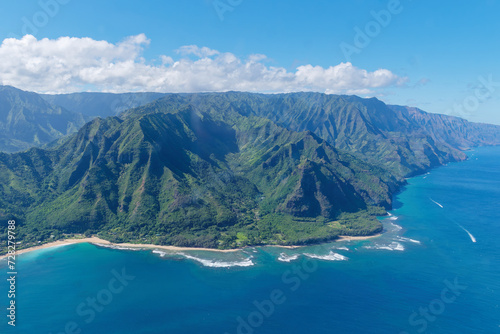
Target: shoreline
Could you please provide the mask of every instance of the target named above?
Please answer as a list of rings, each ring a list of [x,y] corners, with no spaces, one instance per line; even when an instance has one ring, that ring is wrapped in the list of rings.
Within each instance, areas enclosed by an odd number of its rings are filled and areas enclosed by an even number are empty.
[[[99,246],[121,248],[154,249],[160,249],[174,251],[206,251],[228,253],[242,250],[243,248],[230,249],[224,250],[208,248],[183,247],[148,244],[119,243],[115,243],[96,237],[92,237],[88,238],[59,240],[41,245],[18,250],[16,250],[16,256],[34,251],[56,247],[85,243],[93,244]],[[371,236],[341,236],[332,242],[367,240],[378,237],[382,235],[381,233]],[[291,246],[271,245],[264,245],[262,246],[253,246],[256,247],[273,247],[293,249],[310,246],[312,245]],[[0,260],[6,259],[9,255],[7,254],[0,256]]]
[[[374,235],[368,236],[339,236],[339,239],[335,240],[335,242],[346,241],[355,241],[368,240],[370,239],[379,237],[383,235],[383,233],[379,233]]]
[[[159,249],[175,251],[184,251],[199,250],[204,251],[227,252],[233,252],[241,250],[243,248],[224,250],[205,248],[183,247],[146,244],[120,243],[113,243],[109,241],[96,237],[92,237],[90,238],[72,239],[68,239],[60,240],[48,243],[38,246],[31,247],[19,250],[16,250],[16,256],[27,253],[39,250],[69,245],[84,243],[88,243],[93,244],[98,246],[111,247],[115,247],[145,249]],[[8,253],[0,256],[0,261],[8,257]]]

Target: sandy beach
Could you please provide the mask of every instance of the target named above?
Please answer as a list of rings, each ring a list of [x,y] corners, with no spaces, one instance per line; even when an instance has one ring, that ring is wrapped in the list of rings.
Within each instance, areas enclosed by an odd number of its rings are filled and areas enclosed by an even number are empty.
[[[16,256],[21,254],[52,247],[62,246],[71,244],[86,243],[96,243],[111,244],[107,241],[96,237],[90,237],[92,238],[72,239],[68,239],[60,240],[53,242],[41,245],[24,249],[16,250]],[[5,258],[9,255],[0,255],[0,260]]]
[[[339,236],[339,239],[335,240],[338,241],[353,241],[366,240],[379,237],[383,234],[381,233],[370,236]]]
[[[69,239],[60,240],[53,242],[16,251],[16,255],[18,255],[43,249],[67,245],[83,243],[91,243],[96,245],[100,245],[124,248],[153,249],[160,249],[172,251],[188,251],[193,250],[219,252],[233,252],[241,250],[241,248],[225,250],[206,248],[180,247],[172,246],[166,246],[150,244],[117,243],[112,243],[106,240],[96,237],[89,237],[91,238]],[[370,236],[341,236],[335,241],[354,241],[365,240],[381,236],[381,234]],[[293,249],[299,248],[305,246],[290,246],[268,245],[274,247],[279,247]],[[7,258],[8,254],[0,256],[0,260]]]
[[[205,251],[226,252],[234,252],[242,249],[221,250],[206,248],[179,247],[173,246],[166,246],[150,244],[143,244],[121,243],[112,243],[106,240],[96,237],[92,237],[90,238],[72,239],[68,239],[60,240],[42,245],[19,250],[16,251],[16,255],[17,255],[43,249],[67,245],[83,243],[92,243],[92,244],[126,248],[151,249],[160,249],[174,251],[199,250]],[[0,255],[0,260],[5,258],[9,255]]]

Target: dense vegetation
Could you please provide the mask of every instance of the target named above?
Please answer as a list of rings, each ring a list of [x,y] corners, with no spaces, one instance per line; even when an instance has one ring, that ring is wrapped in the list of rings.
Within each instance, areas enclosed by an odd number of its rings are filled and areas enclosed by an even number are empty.
[[[335,149],[330,144],[310,133],[289,131],[266,119],[227,112],[225,122],[213,119],[209,114],[196,112],[188,108],[174,113],[149,113],[128,117],[124,120],[117,118],[97,119],[87,124],[76,134],[54,149],[46,150],[36,148],[18,154],[0,154],[0,184],[2,213],[12,215],[21,223],[26,240],[41,241],[52,240],[65,234],[83,233],[100,235],[112,241],[151,242],[161,244],[226,248],[252,244],[301,244],[334,239],[339,234],[372,234],[380,231],[381,225],[369,212],[384,212],[391,204],[391,193],[398,187],[398,181],[385,171]]]
[[[227,248],[263,244],[297,245],[331,240],[340,235],[370,235],[381,231],[382,226],[375,216],[384,214],[392,205],[392,196],[407,176],[444,163],[464,159],[465,155],[460,150],[472,145],[500,144],[498,127],[474,124],[456,118],[415,112],[408,108],[389,107],[377,100],[309,93],[267,95],[240,93],[218,94],[170,94],[147,105],[126,111],[118,117],[98,118],[84,125],[76,134],[53,143],[49,149],[33,148],[25,152],[10,154],[0,153],[0,237],[5,236],[8,219],[16,219],[20,238],[24,247],[76,234],[96,235],[114,242],[131,242],[200,247]],[[109,104],[110,96],[96,98],[90,93],[85,100]],[[79,101],[78,94],[64,101]],[[455,127],[460,130],[446,136]]]
[[[159,93],[138,93],[110,94],[82,93],[55,95],[46,95],[23,91],[9,86],[0,86],[0,145],[0,152],[16,152],[23,151],[32,147],[41,147],[67,135],[75,133],[88,121],[98,117],[114,116],[123,111],[131,108],[141,106],[157,99],[164,95]]]
[[[48,143],[58,138],[75,132],[85,123],[85,119],[81,114],[69,111],[63,108],[49,104],[36,93],[25,92],[8,86],[0,86],[0,151],[7,152],[14,152],[21,151]]]
[[[232,110],[245,116],[253,115],[266,118],[285,128],[295,131],[310,131],[339,149],[347,151],[359,158],[384,167],[397,177],[408,177],[451,161],[460,161],[466,159],[466,155],[459,150],[470,146],[500,144],[499,131],[500,127],[471,123],[456,117],[449,117],[446,123],[423,123],[410,112],[410,108],[395,109],[374,98],[364,99],[354,96],[327,95],[318,93],[266,94],[253,94],[234,92],[220,94],[213,93],[199,94],[171,94],[147,106],[127,111],[126,115],[155,111],[155,105],[167,102],[171,110],[188,105],[201,112],[208,112],[216,116],[220,110]],[[433,135],[439,129],[451,135],[437,137]],[[443,116],[425,113],[429,119],[436,120]],[[477,134],[468,142],[465,137],[472,133]],[[488,131],[482,131],[489,126]]]

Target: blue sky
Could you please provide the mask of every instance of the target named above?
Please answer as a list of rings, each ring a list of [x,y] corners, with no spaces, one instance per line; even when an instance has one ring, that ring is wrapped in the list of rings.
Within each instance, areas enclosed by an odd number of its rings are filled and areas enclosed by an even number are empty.
[[[26,0],[0,2],[0,38],[3,42],[0,58],[19,53],[0,66],[0,81],[27,90],[54,92],[89,90],[111,91],[138,90],[174,91],[239,90],[272,92],[306,90],[375,96],[388,103],[416,106],[427,111],[452,114],[472,120],[500,124],[500,19],[500,0],[478,0],[473,2],[406,0],[341,1],[185,0],[120,1]],[[6,38],[22,38],[26,32],[36,38],[6,45]],[[65,35],[77,39],[54,42]],[[55,43],[40,43],[44,37]],[[349,61],[352,66],[338,66]],[[70,60],[54,52],[64,53]],[[373,13],[381,15],[378,22]],[[97,41],[106,41],[106,47]],[[342,50],[351,47],[351,53]]]

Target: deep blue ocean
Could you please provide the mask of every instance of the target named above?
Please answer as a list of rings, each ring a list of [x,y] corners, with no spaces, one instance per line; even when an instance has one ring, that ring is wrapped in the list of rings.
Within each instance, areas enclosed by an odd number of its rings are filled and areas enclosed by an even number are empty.
[[[430,173],[408,180],[408,185],[397,197],[392,216],[381,218],[386,231],[381,237],[362,241],[346,241],[299,249],[265,248],[249,248],[235,253],[193,252],[163,252],[120,250],[85,244],[64,246],[25,254],[18,257],[16,291],[16,328],[7,325],[8,282],[6,261],[0,262],[0,333],[118,333],[122,334],[185,333],[330,333],[454,333],[500,333],[500,147],[487,147],[468,152],[470,160],[434,169]]]

